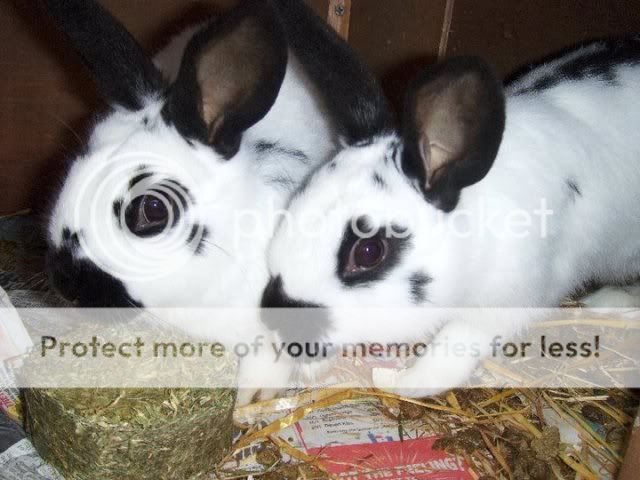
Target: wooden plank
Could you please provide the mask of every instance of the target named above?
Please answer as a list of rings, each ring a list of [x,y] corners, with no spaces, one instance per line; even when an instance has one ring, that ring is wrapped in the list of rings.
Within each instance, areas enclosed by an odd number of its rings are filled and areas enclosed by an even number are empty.
[[[444,12],[442,28],[438,52],[438,59],[441,60],[445,57],[447,52],[448,42],[450,34],[454,11],[455,0],[446,0],[445,8]]]
[[[340,36],[346,40],[348,40],[349,34],[351,10],[351,0],[329,0],[327,22],[337,31]]]
[[[494,0],[456,0],[455,7],[446,55],[474,54],[483,56],[494,62],[500,73],[507,74],[519,67],[574,44],[591,39],[640,32],[640,10],[638,0],[595,1],[591,0],[573,0],[567,1],[547,0],[514,1]]]
[[[625,456],[625,460],[619,473],[618,480],[634,480],[638,478],[638,473],[640,470],[640,427],[635,427],[632,432],[632,435],[627,448]]]

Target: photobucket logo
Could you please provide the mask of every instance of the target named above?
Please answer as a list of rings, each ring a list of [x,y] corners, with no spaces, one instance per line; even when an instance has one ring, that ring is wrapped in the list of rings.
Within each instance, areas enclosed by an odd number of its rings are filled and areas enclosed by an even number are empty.
[[[533,237],[544,239],[548,236],[549,220],[554,212],[549,206],[546,198],[542,197],[532,208],[523,208],[510,205],[508,200],[493,199],[489,202],[483,198],[469,208],[458,208],[448,214],[438,211],[437,222],[438,228],[444,228],[456,238],[492,238],[500,240],[512,240],[525,239]]]
[[[266,238],[276,231],[311,241],[326,237],[329,232],[343,232],[345,225],[349,225],[354,234],[364,239],[380,235],[393,238],[406,238],[413,232],[425,231],[432,235],[445,235],[450,238],[493,238],[503,240],[527,239],[533,236],[544,239],[549,234],[549,221],[554,212],[550,207],[546,198],[540,198],[537,203],[528,209],[508,206],[508,202],[492,199],[490,203],[482,199],[470,207],[460,207],[449,213],[443,212],[429,206],[423,209],[410,211],[405,208],[390,206],[386,209],[370,209],[366,204],[334,208],[329,212],[308,208],[294,212],[271,205],[272,208],[256,210],[240,210],[234,213],[234,233],[238,242],[249,239]]]
[[[83,177],[77,196],[73,198],[74,212],[74,222],[84,234],[78,236],[82,252],[102,270],[123,281],[145,281],[166,276],[188,262],[202,242],[206,241],[206,232],[194,199],[197,193],[193,189],[197,184],[188,172],[166,158],[149,152],[131,152],[111,158],[87,177]]]

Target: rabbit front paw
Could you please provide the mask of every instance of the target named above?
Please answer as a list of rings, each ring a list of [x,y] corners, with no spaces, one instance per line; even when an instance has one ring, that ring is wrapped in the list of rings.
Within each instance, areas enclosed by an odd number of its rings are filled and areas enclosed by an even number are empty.
[[[375,368],[372,372],[372,376],[374,387],[383,391],[410,398],[421,398],[431,396],[441,392],[443,390],[436,388],[432,388],[416,385],[414,375],[410,369],[404,370],[398,370],[387,368]]]

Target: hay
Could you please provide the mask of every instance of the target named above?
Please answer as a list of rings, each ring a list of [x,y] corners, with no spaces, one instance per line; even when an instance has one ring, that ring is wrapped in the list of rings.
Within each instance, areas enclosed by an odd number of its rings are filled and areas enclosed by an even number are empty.
[[[508,379],[535,387],[551,376],[568,379],[582,388],[488,388],[456,389],[446,394],[426,399],[412,399],[361,386],[371,382],[360,382],[359,374],[344,376],[346,383],[332,388],[303,391],[298,396],[251,405],[237,410],[236,417],[251,422],[236,445],[237,451],[254,444],[271,445],[292,459],[287,462],[281,460],[268,466],[261,472],[252,472],[255,479],[263,475],[273,478],[281,471],[284,475],[297,467],[299,478],[304,478],[302,467],[314,467],[319,474],[313,478],[334,478],[327,472],[323,458],[310,457],[277,435],[312,413],[343,402],[374,402],[383,414],[398,422],[398,432],[409,428],[414,438],[436,436],[440,438],[433,446],[465,459],[473,479],[570,479],[597,480],[604,475],[612,479],[621,466],[632,423],[637,414],[639,399],[632,390],[589,387],[596,375],[607,375],[612,385],[625,385],[625,375],[636,374],[639,368],[635,359],[621,354],[637,347],[638,322],[624,317],[612,319],[608,313],[593,314],[588,318],[576,317],[578,310],[567,310],[567,317],[559,320],[540,322],[532,326],[536,333],[560,326],[572,328],[576,338],[586,337],[595,331],[608,340],[600,353],[600,364],[593,356],[569,363],[559,358],[540,379],[540,370],[516,359],[499,363],[490,359],[483,361],[484,371],[479,380]],[[240,478],[240,473],[228,469],[230,456],[222,461],[216,471],[221,479]],[[285,414],[274,420],[274,414],[284,410]],[[573,437],[570,441],[562,438],[565,433]],[[377,473],[364,471],[363,478]],[[371,425],[375,429],[376,418],[371,417]],[[268,417],[271,423],[259,422]]]
[[[592,467],[593,463],[613,474],[619,469],[630,430],[639,403],[633,392],[625,390],[583,389],[541,390],[531,389],[476,389],[454,390],[445,395],[423,400],[410,399],[372,389],[325,389],[312,392],[317,401],[308,402],[310,395],[306,392],[299,397],[303,400],[296,410],[256,431],[250,427],[234,446],[237,450],[257,442],[263,442],[263,454],[259,456],[266,470],[252,473],[255,478],[288,478],[292,471],[297,472],[298,478],[334,478],[324,469],[320,458],[307,457],[303,452],[291,453],[295,449],[276,434],[313,412],[341,402],[354,400],[377,401],[383,414],[397,421],[400,429],[405,422],[411,422],[412,429],[440,437],[433,447],[459,456],[465,459],[474,478],[526,479],[574,479],[578,473],[580,478],[597,480],[601,477]],[[544,417],[551,410],[576,431],[583,442],[580,446],[561,443],[559,430]],[[243,478],[243,473],[223,469],[229,457],[220,462],[217,472],[221,479]],[[242,416],[255,407],[263,413],[280,401],[276,400],[243,408]],[[286,452],[293,460],[285,463],[280,455],[273,452]],[[305,477],[305,469],[313,469],[314,476]]]
[[[231,417],[234,395],[232,390],[184,389],[118,389],[34,389],[24,391],[26,410],[26,429],[41,456],[57,468],[68,480],[119,479],[125,478],[148,479],[196,479],[205,477],[227,451],[232,441]]]
[[[26,430],[40,455],[59,470],[67,480],[154,479],[189,480],[207,477],[230,448],[233,434],[233,410],[236,393],[234,388],[205,388],[209,385],[231,385],[236,374],[237,361],[230,353],[205,359],[206,377],[193,377],[199,370],[188,359],[156,358],[146,349],[147,355],[111,365],[110,360],[94,363],[90,357],[71,357],[64,367],[56,370],[59,363],[48,364],[37,349],[25,360],[24,369],[37,387],[50,387],[25,389],[23,401]],[[108,340],[118,345],[137,337],[147,339],[165,335],[179,343],[189,337],[136,317],[134,312],[129,312],[102,324],[97,335],[95,322],[84,323],[86,316],[71,324],[69,339],[88,338],[93,334],[102,342]],[[117,381],[124,378],[136,380],[118,387]],[[113,388],[59,388],[69,385]],[[83,382],[92,378],[98,380],[95,384]],[[203,381],[180,382],[196,378]],[[154,382],[168,379],[166,384]],[[60,381],[46,382],[57,377]]]

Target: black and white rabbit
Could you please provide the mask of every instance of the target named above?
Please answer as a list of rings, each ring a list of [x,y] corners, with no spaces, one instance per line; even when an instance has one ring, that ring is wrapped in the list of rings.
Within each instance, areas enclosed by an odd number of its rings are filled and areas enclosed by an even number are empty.
[[[280,210],[306,175],[344,146],[367,135],[362,125],[391,123],[383,93],[365,65],[322,19],[315,16],[302,0],[246,0],[223,16],[181,34],[152,61],[122,25],[94,0],[45,0],[47,9],[92,72],[100,91],[114,108],[96,123],[85,150],[72,163],[52,211],[48,227],[48,266],[52,283],[65,297],[84,307],[257,307],[268,276],[264,254]],[[242,322],[220,322],[168,308],[159,320],[190,332],[232,346],[242,340],[268,337],[255,314]],[[264,369],[274,373],[279,367],[260,357],[242,360],[238,385],[260,383]],[[249,402],[251,391],[240,392],[238,403]]]
[[[263,294],[262,307],[325,307],[321,318],[313,327],[279,321],[276,315],[265,316],[265,323],[285,341],[308,327],[307,340],[338,344],[415,341],[431,337],[433,344],[485,345],[482,350],[447,356],[444,349],[419,359],[411,369],[375,371],[374,381],[379,387],[415,396],[431,394],[461,383],[471,375],[495,336],[509,336],[522,327],[521,322],[487,322],[447,320],[431,325],[393,320],[402,313],[397,307],[553,307],[590,280],[606,284],[634,280],[640,272],[640,36],[589,43],[530,70],[504,88],[486,61],[473,57],[452,58],[425,70],[409,87],[401,132],[389,134],[372,125],[369,141],[341,151],[332,161],[318,170],[291,199],[289,221],[278,228],[267,252],[271,279]],[[397,308],[385,314],[357,319],[353,308]],[[607,303],[612,292],[619,296],[608,305],[619,303],[622,291],[609,291],[586,303]],[[307,231],[308,218],[316,218],[317,228]]]
[[[170,49],[158,55],[157,64],[163,68],[164,76],[124,27],[94,0],[45,0],[46,8],[89,68],[101,92],[114,108],[95,125],[85,150],[73,162],[52,211],[48,230],[50,275],[54,285],[65,296],[85,307],[178,307],[257,306],[267,277],[265,250],[273,229],[274,215],[309,172],[334,154],[343,142],[358,134],[353,118],[370,117],[372,122],[387,122],[384,96],[370,73],[347,45],[300,0],[246,0],[224,15],[177,37]]]

